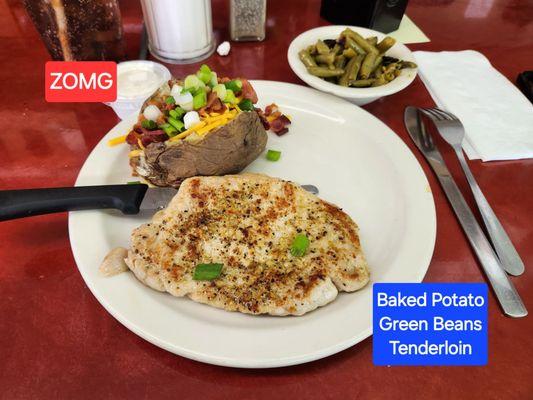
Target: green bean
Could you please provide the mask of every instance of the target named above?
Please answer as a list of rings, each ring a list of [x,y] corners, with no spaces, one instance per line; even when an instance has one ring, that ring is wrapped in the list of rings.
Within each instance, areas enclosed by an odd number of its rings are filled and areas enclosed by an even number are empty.
[[[396,77],[394,73],[392,72],[387,73],[383,74],[384,77],[387,82],[389,82],[395,79]]]
[[[330,52],[329,48],[323,41],[319,39],[316,44],[316,47],[318,54],[326,54]]]
[[[348,48],[344,50],[342,54],[347,58],[351,58],[358,54],[356,51],[351,48]]]
[[[308,46],[306,50],[307,50],[307,52],[311,55],[313,55],[317,53],[316,47],[315,45],[312,45]]]
[[[417,68],[417,64],[412,62],[406,61],[401,61],[400,63],[400,67],[401,69],[406,68]]]
[[[387,36],[380,42],[376,45],[377,50],[382,54],[384,53],[392,47],[396,42],[396,40],[394,38]]]
[[[328,66],[333,64],[335,59],[335,54],[331,53],[327,53],[329,54],[320,54],[315,57],[315,61],[318,63],[321,63],[329,65]]]
[[[346,67],[343,75],[339,79],[339,85],[344,86],[348,86],[349,82],[356,79],[364,57],[364,55],[358,55],[355,57],[351,58]]]
[[[344,68],[347,62],[347,58],[343,55],[339,55],[335,57],[335,61],[334,64],[335,68],[345,69]]]
[[[342,49],[340,45],[339,44],[335,44],[333,48],[331,49],[331,53],[333,53],[336,57]]]
[[[317,66],[316,62],[315,61],[311,56],[307,50],[301,50],[298,54],[300,59],[302,62],[306,67]]]
[[[374,62],[375,62],[377,56],[376,53],[369,52],[365,57],[362,63],[359,73],[360,78],[363,79],[367,79],[370,75],[374,66]]]
[[[385,84],[388,83],[386,79],[385,80],[384,75],[381,75],[380,78],[374,80],[374,81],[371,86],[374,87],[380,86]]]
[[[383,56],[382,55],[378,55],[380,56],[377,56],[373,66],[372,69],[371,73],[374,73],[381,68],[379,68],[381,65],[383,60]]]
[[[370,53],[375,53],[375,54],[379,53],[378,49],[374,46],[366,41],[361,35],[348,28],[346,28],[343,32],[347,37],[353,39],[365,52]]]
[[[377,80],[373,79],[366,79],[364,80],[355,80],[350,82],[350,86],[355,87],[368,87],[372,85]]]
[[[345,42],[348,47],[348,48],[352,50],[358,54],[366,54],[367,52],[358,44],[350,37],[347,37]]]
[[[374,36],[366,38],[366,41],[370,44],[374,46],[376,46],[378,42],[378,40],[376,36]]]
[[[386,74],[394,72],[397,68],[398,70],[399,64],[397,63],[391,63],[384,68],[383,73]]]
[[[308,67],[307,69],[309,73],[315,76],[324,78],[341,76],[344,72],[344,70],[338,68],[331,70],[326,67],[326,68],[318,66],[316,67],[312,66],[314,67]]]

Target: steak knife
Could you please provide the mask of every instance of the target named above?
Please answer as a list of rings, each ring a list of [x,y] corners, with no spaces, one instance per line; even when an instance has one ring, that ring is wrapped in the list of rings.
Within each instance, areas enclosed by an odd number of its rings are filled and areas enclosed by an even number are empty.
[[[527,316],[527,310],[513,284],[509,279],[489,242],[466,202],[444,162],[443,158],[434,144],[430,133],[426,131],[418,108],[408,106],[404,112],[404,123],[411,138],[427,160],[435,173],[479,261],[505,314],[517,318]]]
[[[125,214],[137,214],[142,210],[156,211],[164,208],[177,193],[177,189],[173,188],[149,187],[144,184],[124,184],[120,185],[88,186],[37,189],[11,190],[0,191],[0,221],[58,212],[82,210],[107,209],[116,209]],[[312,185],[301,185],[304,189],[313,194],[318,194],[318,189]]]

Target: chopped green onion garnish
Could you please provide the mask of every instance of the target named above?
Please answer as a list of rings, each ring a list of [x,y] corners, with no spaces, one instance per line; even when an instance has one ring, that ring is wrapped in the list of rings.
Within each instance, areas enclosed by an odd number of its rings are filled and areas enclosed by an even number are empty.
[[[157,124],[152,120],[151,120],[146,119],[141,122],[141,126],[146,129],[152,130],[157,128]]]
[[[281,151],[272,150],[268,150],[266,156],[266,158],[270,161],[277,161],[279,160],[281,155]]]
[[[194,95],[193,100],[193,107],[195,110],[203,107],[207,105],[207,95],[205,90],[201,90],[196,94]]]
[[[309,240],[305,235],[301,234],[297,234],[294,239],[292,243],[290,251],[292,255],[296,257],[300,257],[304,256],[308,248],[310,243]]]
[[[231,89],[227,89],[226,91],[226,95],[224,101],[226,103],[236,103],[236,98],[234,93]]]
[[[141,182],[139,181],[128,181],[127,184],[130,185],[137,184],[141,184]]]
[[[173,96],[168,96],[165,101],[167,105],[168,104],[175,104],[176,102]]]
[[[222,270],[223,264],[217,263],[211,263],[207,264],[198,264],[195,269],[193,277],[193,280],[214,280],[220,276]]]
[[[205,64],[200,67],[200,68],[196,75],[202,82],[206,84],[210,83],[212,76],[212,72],[210,68],[206,65]]]
[[[192,88],[196,89],[202,86],[204,86],[204,83],[195,75],[189,75],[185,78],[184,83],[184,88],[187,89]]]
[[[184,128],[184,124],[182,121],[172,118],[174,117],[169,117],[168,119],[168,123],[172,126],[178,131],[182,131]]]
[[[172,137],[176,135],[177,129],[173,126],[167,123],[163,124],[158,127],[163,130],[169,137]]]
[[[217,73],[213,71],[211,73],[211,79],[209,83],[207,84],[212,88],[218,84],[218,80]]]
[[[213,92],[217,94],[218,98],[223,101],[225,100],[227,92],[226,88],[224,84],[218,84],[212,88]]]
[[[249,99],[243,99],[238,105],[238,106],[241,110],[248,111],[253,111],[254,109],[254,107],[252,101]]]
[[[212,71],[208,65],[204,64],[200,67],[199,72],[209,73],[213,72]]]
[[[242,81],[241,81],[237,79],[236,80],[232,80],[228,82],[227,82],[223,84],[227,87],[225,88],[232,90],[235,94],[235,92],[239,92],[242,88]]]
[[[169,115],[175,119],[180,120],[182,116],[187,112],[181,108],[179,106],[174,109],[169,111]]]

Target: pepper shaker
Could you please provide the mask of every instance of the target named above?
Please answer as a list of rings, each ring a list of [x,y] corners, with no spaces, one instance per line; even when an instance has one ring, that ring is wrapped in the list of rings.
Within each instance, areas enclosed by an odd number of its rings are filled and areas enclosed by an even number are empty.
[[[261,41],[265,39],[266,5],[266,0],[230,0],[230,36],[233,41]]]

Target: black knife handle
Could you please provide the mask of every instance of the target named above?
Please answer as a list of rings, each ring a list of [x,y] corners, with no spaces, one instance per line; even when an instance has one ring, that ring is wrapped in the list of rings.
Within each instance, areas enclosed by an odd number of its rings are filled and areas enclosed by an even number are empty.
[[[0,191],[0,221],[37,215],[67,211],[98,209],[117,209],[126,214],[137,214],[141,203],[148,186],[143,184],[125,184],[123,185],[89,186],[37,189],[15,190]]]

